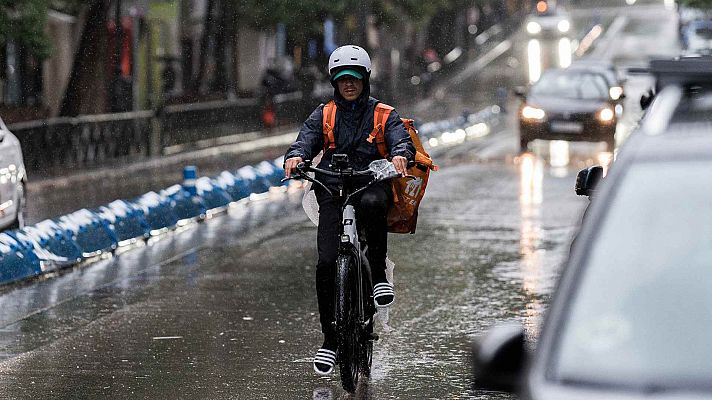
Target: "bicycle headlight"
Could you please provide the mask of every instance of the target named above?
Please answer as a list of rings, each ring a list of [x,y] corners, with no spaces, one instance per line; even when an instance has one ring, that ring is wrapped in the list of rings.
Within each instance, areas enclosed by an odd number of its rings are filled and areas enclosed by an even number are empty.
[[[544,110],[538,108],[532,107],[528,105],[522,108],[521,115],[524,119],[540,121],[544,119],[546,115]]]
[[[527,32],[533,35],[537,34],[541,32],[542,28],[540,24],[534,21],[530,21],[527,25],[526,30],[527,28]]]

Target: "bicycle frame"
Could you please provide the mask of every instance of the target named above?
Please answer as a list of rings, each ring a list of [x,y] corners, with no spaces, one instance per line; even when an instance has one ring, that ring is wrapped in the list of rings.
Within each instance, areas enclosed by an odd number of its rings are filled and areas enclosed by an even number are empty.
[[[360,278],[363,277],[363,258],[361,248],[361,242],[359,238],[358,229],[354,205],[347,204],[343,207],[342,216],[342,233],[340,243],[339,255],[344,255],[353,254],[356,268],[355,276]],[[365,316],[366,312],[364,308],[363,293],[363,279],[357,279],[357,297],[356,302],[358,305],[358,321],[361,325],[365,323]]]

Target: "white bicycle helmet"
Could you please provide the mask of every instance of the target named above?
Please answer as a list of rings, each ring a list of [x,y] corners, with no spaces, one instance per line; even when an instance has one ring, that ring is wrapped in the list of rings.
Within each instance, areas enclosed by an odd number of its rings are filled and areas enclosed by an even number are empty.
[[[363,67],[369,75],[371,71],[371,60],[367,52],[361,47],[353,45],[346,45],[337,48],[330,56],[328,67],[330,76],[333,76],[333,72],[337,69],[350,66],[353,67]]]

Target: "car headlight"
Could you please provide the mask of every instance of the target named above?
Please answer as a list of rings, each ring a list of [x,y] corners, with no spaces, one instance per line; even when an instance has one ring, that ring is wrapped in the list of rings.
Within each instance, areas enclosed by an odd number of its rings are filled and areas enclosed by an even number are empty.
[[[621,96],[623,93],[623,88],[622,88],[618,86],[614,86],[609,89],[609,93],[612,100],[618,100]]]
[[[527,25],[526,30],[527,28],[527,32],[533,35],[537,34],[541,32],[542,28],[540,24],[534,21],[530,21]]]
[[[613,110],[610,108],[606,107],[599,111],[598,115],[598,119],[602,122],[611,122],[614,118],[615,114]]]
[[[570,29],[570,22],[567,20],[560,20],[557,26],[558,30],[562,33],[565,33],[569,31]]]
[[[537,108],[529,106],[526,106],[522,108],[521,114],[524,119],[536,120],[540,120],[539,121],[544,119],[546,115],[544,111],[544,110]]]

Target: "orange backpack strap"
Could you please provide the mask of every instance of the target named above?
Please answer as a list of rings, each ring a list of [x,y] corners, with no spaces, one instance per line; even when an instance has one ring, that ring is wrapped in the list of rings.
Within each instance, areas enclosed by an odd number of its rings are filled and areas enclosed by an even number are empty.
[[[325,153],[328,149],[334,150],[336,147],[334,136],[334,131],[333,131],[335,123],[336,111],[337,108],[335,102],[331,99],[323,108],[323,119],[322,123],[323,127],[324,145],[324,149]]]
[[[375,138],[377,148],[380,155],[385,158],[389,156],[385,140],[385,125],[390,114],[395,108],[383,103],[377,103],[374,113],[374,127],[367,139],[367,141],[372,144]]]

